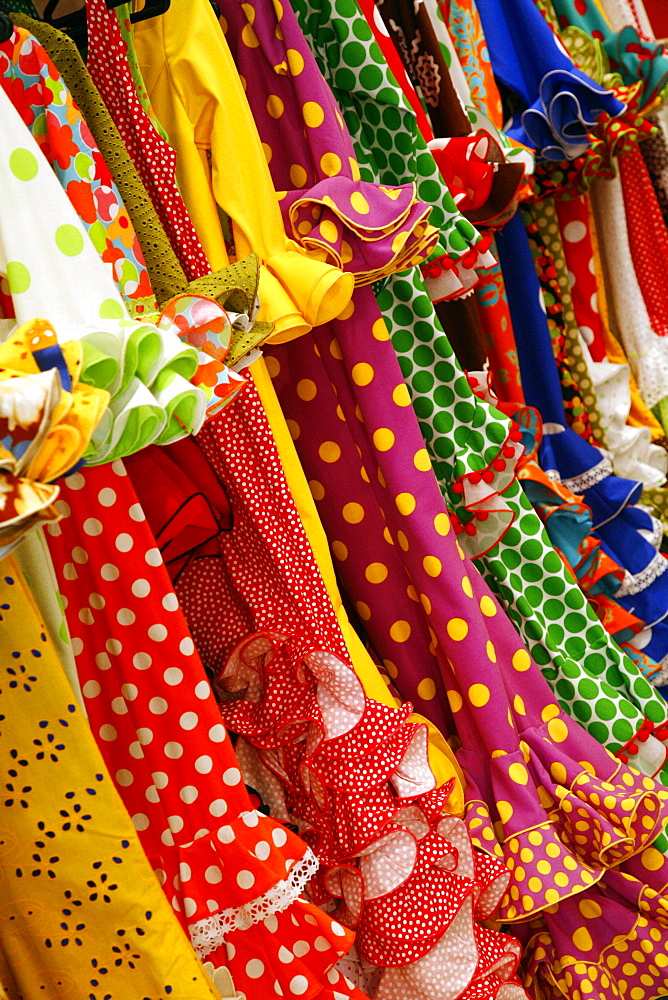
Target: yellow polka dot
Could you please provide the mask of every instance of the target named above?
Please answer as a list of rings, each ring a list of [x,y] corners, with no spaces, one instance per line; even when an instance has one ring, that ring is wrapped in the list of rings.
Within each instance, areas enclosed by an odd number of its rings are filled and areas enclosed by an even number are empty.
[[[275,378],[280,372],[280,364],[278,360],[274,357],[268,354],[265,358],[265,362],[267,369],[268,373],[271,378]]]
[[[435,578],[441,574],[443,566],[441,560],[434,556],[429,555],[424,557],[423,562],[423,567],[425,571],[430,577]],[[459,621],[461,620],[455,619],[452,621]]]
[[[323,499],[325,495],[325,490],[322,484],[315,480],[309,480],[309,486],[311,493],[315,500],[319,501]]]
[[[401,383],[394,388],[392,395],[393,402],[400,407],[407,407],[411,405],[411,400],[408,388],[405,383]]]
[[[340,251],[341,263],[344,265],[350,262],[353,258],[353,253],[352,249],[350,245],[347,241],[343,240],[341,242]]]
[[[291,181],[296,188],[303,188],[307,181],[307,174],[304,168],[298,164],[293,164],[290,168],[289,175]]]
[[[472,586],[470,580],[468,576],[464,576],[461,581],[461,586],[463,591],[467,597],[472,598],[473,596],[473,591]]]
[[[600,905],[593,900],[587,899],[583,899],[578,904],[579,911],[585,918],[590,919],[599,918],[602,914],[602,909]]]
[[[383,536],[386,542],[391,545],[394,545],[394,540],[388,528],[386,526],[383,531]]]
[[[354,180],[360,180],[361,176],[359,165],[356,159],[352,157],[348,157],[353,181]]]
[[[399,513],[406,515],[410,515],[415,510],[416,504],[415,496],[407,492],[398,494],[395,501]]]
[[[361,386],[367,386],[373,380],[375,372],[372,366],[365,362],[359,362],[352,367],[352,378],[356,385]]]
[[[572,937],[574,945],[581,951],[590,951],[593,947],[593,942],[587,927],[581,926],[574,931]]]
[[[355,415],[359,422],[364,423],[364,418],[358,403],[356,404],[355,411]],[[381,485],[384,485],[384,482],[381,482]],[[379,481],[380,479],[380,473],[379,475]],[[361,457],[361,451],[360,454]],[[359,448],[358,451],[359,453]]]
[[[430,600],[427,595],[423,594],[420,597],[420,602],[426,613],[430,616],[432,609],[432,605]]]
[[[541,892],[542,888],[542,883],[540,879],[534,876],[528,880],[528,887],[533,893],[537,893]]]
[[[449,517],[446,513],[438,513],[434,519],[434,526],[438,534],[442,536],[447,536],[451,528],[451,525]]]
[[[354,524],[360,523],[363,519],[365,515],[363,507],[358,503],[354,502],[350,502],[345,505],[342,511],[344,519],[349,523]]]
[[[248,21],[253,24],[256,16],[256,12],[253,6],[249,3],[242,3],[241,6],[246,16]]]
[[[288,49],[286,55],[289,68],[292,75],[296,76],[300,75],[304,68],[304,59],[298,51],[294,49]]]
[[[520,695],[515,695],[513,702],[513,707],[516,713],[523,715],[526,715],[526,711],[525,706],[523,700]]]
[[[543,709],[541,713],[541,717],[543,722],[548,722],[560,714],[560,708],[555,704],[550,704]]]
[[[514,810],[510,802],[503,800],[499,800],[496,804],[499,815],[502,823],[505,824],[512,818]]]
[[[342,360],[342,355],[340,347],[338,342],[335,337],[329,344],[329,350],[332,357],[338,360]]]
[[[534,853],[531,849],[527,848],[523,848],[520,852],[520,858],[523,863],[527,864],[533,861],[534,857]]]
[[[392,430],[388,428],[378,428],[373,434],[373,443],[378,451],[385,452],[391,449],[395,442],[395,436]]]
[[[483,707],[489,702],[490,696],[490,692],[487,686],[481,683],[477,683],[470,686],[468,692],[469,699],[474,707]]]
[[[307,401],[313,400],[317,393],[317,388],[315,382],[310,379],[302,379],[297,384],[297,393],[300,399]]]
[[[554,880],[555,884],[563,888],[564,888],[568,885],[570,880],[568,875],[563,872],[557,872],[554,876]]]
[[[309,221],[305,220],[298,224],[297,229],[300,235],[304,236],[310,234],[313,227]]]
[[[399,233],[395,235],[392,241],[391,247],[393,253],[398,253],[405,245],[406,241],[410,234],[405,231]]]
[[[496,758],[500,757],[508,755],[506,754],[508,753],[504,750],[494,750],[491,755],[492,758]]]
[[[558,844],[552,842],[547,844],[545,850],[549,857],[555,858],[559,857],[561,853],[561,850]]]
[[[495,647],[491,641],[487,641],[486,646],[486,651],[489,658],[492,663],[496,663],[497,659]]]
[[[243,89],[245,93],[247,89],[247,82],[245,77],[241,74],[239,74],[239,79],[241,83]]]
[[[291,419],[287,419],[286,422],[290,433],[293,440],[297,440],[299,438],[301,431],[299,425],[295,421]]]
[[[336,442],[330,441],[324,441],[319,448],[319,456],[323,461],[331,464],[337,462],[341,455],[341,448]]]
[[[360,192],[356,191],[350,196],[350,203],[353,209],[359,214],[365,215],[369,213],[369,205],[367,200]]]
[[[562,742],[568,738],[568,729],[565,723],[562,719],[555,718],[549,721],[547,726],[550,737],[556,742]]]
[[[370,564],[366,567],[365,574],[366,579],[371,583],[378,584],[384,582],[388,575],[387,567],[383,563],[375,562]]]
[[[525,766],[519,762],[515,762],[509,766],[508,772],[512,781],[518,784],[527,785],[529,778],[527,770]]]
[[[579,867],[577,862],[574,858],[567,854],[563,859],[563,863],[564,867],[570,869],[568,870],[575,871]]]
[[[308,101],[303,106],[302,111],[304,120],[307,126],[313,128],[319,127],[324,120],[324,111],[319,103],[312,101]]]
[[[646,870],[651,871],[659,870],[665,862],[665,856],[653,847],[649,847],[644,850],[640,857],[641,863]]]
[[[259,41],[253,29],[250,24],[246,24],[242,30],[241,34],[242,40],[244,45],[250,48],[255,48],[259,46]]]
[[[533,830],[529,832],[528,837],[529,842],[534,846],[538,846],[542,845],[543,841],[543,836],[540,830]]]
[[[372,334],[375,339],[379,341],[386,341],[391,338],[386,325],[384,319],[380,318],[375,321],[372,327]]]
[[[413,458],[413,464],[418,471],[424,471],[426,472],[431,470],[431,461],[428,452],[424,449],[420,449],[415,454]]]
[[[488,595],[484,595],[480,600],[480,609],[483,615],[487,617],[495,617],[497,610],[495,603]]]
[[[403,551],[408,551],[409,547],[409,543],[407,537],[403,531],[399,530],[397,533],[397,538],[399,545]]]
[[[529,669],[531,665],[531,660],[528,652],[524,649],[520,649],[512,656],[512,664],[514,669],[520,672],[523,672]]]
[[[277,119],[281,117],[284,112],[285,105],[283,101],[278,95],[270,95],[267,99],[266,103],[267,111],[272,118]]]
[[[371,616],[371,611],[368,605],[364,602],[358,601],[355,606],[359,615],[364,621],[368,621]]]
[[[339,238],[339,232],[335,224],[330,220],[325,219],[319,226],[320,233],[324,239],[334,244]],[[338,318],[345,318],[341,314]]]
[[[390,637],[396,642],[404,642],[411,636],[411,628],[408,622],[404,620],[398,620],[390,628]]]
[[[267,163],[270,163],[273,155],[273,150],[268,144],[263,142],[262,145],[263,150]]]
[[[519,864],[514,871],[514,877],[517,882],[522,882],[526,876],[526,872],[524,868]]]
[[[424,700],[431,700],[435,697],[436,691],[436,686],[434,680],[430,678],[425,678],[418,683],[417,691],[418,695]]]
[[[465,620],[458,618],[453,618],[448,621],[446,626],[448,634],[453,641],[460,641],[466,638],[469,630],[468,625]],[[428,558],[435,558],[433,557],[425,557]]]
[[[547,888],[544,893],[544,898],[547,903],[552,904],[558,902],[560,895],[556,889],[552,888]]]
[[[320,168],[325,175],[330,177],[339,174],[342,166],[341,159],[334,153],[324,153],[320,160]]]
[[[539,873],[543,875],[547,875],[551,874],[552,868],[549,862],[544,859],[542,859],[537,862],[536,867]]]
[[[335,557],[340,561],[345,561],[348,556],[348,550],[345,544],[335,539],[331,544],[332,551]]]
[[[394,680],[398,675],[398,670],[396,666],[393,661],[386,659],[382,661],[387,672]]]
[[[363,465],[360,470],[360,475],[364,482],[369,483],[370,483],[370,479],[367,471],[365,467]]]
[[[419,603],[419,598],[415,588],[412,584],[408,586],[406,591],[409,598],[416,603]]]
[[[455,690],[448,690],[447,695],[448,701],[452,712],[455,713],[461,709],[463,702],[461,695]]]

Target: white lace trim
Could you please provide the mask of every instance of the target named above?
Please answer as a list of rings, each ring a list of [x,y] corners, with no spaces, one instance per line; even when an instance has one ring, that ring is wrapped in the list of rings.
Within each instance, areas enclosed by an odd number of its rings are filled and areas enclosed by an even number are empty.
[[[637,594],[644,590],[664,573],[668,568],[668,560],[659,552],[657,552],[646,568],[639,573],[634,575],[627,572],[621,586],[614,596],[616,597],[628,596]]]
[[[239,907],[232,907],[189,925],[189,933],[194,950],[202,960],[223,943],[227,933],[237,930],[245,930],[274,913],[281,912],[289,906],[299,897],[308,881],[314,876],[319,867],[319,863],[312,851],[308,847],[306,852],[299,862],[294,865],[286,879],[279,882],[261,896]]]
[[[573,493],[580,494],[602,481],[613,473],[612,464],[608,458],[604,457],[597,465],[574,477],[560,480],[564,486]]]

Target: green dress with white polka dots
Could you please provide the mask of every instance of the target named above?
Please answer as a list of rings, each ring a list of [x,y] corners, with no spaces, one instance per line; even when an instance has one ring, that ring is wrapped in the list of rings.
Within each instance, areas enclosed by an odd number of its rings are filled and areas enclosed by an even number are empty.
[[[667,719],[668,706],[611,639],[554,549],[540,521],[511,472],[512,461],[499,471],[493,465],[509,446],[510,423],[500,412],[474,395],[436,315],[418,267],[387,279],[378,297],[445,501],[464,527],[459,540],[471,555],[477,555],[477,567],[502,603],[562,704],[594,737],[614,752],[631,740],[647,718],[658,725]],[[363,180],[390,185],[417,182],[418,196],[433,207],[431,221],[440,226],[450,210],[451,197],[418,131],[413,114],[390,71],[355,0],[292,0],[294,10],[322,71],[337,100],[354,143]],[[465,526],[473,522],[460,490],[461,477],[495,470],[490,492],[504,488],[502,499],[484,523],[476,522],[476,535],[466,533]],[[478,534],[481,529],[491,544],[485,553]],[[446,228],[450,241],[457,234]]]

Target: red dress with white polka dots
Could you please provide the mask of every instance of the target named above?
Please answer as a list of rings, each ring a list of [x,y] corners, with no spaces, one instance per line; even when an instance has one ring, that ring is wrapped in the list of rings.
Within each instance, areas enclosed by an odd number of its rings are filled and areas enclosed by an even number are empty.
[[[78,670],[91,727],[153,867],[200,956],[219,966],[229,964],[237,989],[248,997],[295,996],[334,1000],[363,997],[333,966],[350,947],[353,935],[299,895],[318,864],[302,840],[281,825],[252,809],[231,744],[156,544],[122,462],[71,475],[63,484],[59,508],[64,520],[52,526],[49,541],[64,599]]]

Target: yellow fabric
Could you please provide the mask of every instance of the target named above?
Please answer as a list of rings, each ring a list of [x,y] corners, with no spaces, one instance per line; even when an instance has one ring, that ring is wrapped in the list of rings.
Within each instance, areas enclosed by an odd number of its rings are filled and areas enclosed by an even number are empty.
[[[374,662],[350,623],[342,602],[326,536],[263,357],[249,367],[271,428],[287,482],[339,623],[355,671],[369,697],[389,707],[396,707],[396,703]],[[452,751],[438,729],[422,716],[414,715],[411,719],[425,724],[429,731],[429,760],[439,786],[452,778],[456,779],[455,787],[447,802],[448,811],[458,815],[463,815],[463,788],[465,780]]]
[[[142,74],[153,106],[177,152],[177,182],[213,271],[255,251],[262,260],[259,291],[262,307],[258,318],[275,324],[274,342],[284,342],[340,315],[351,299],[354,277],[309,256],[286,236],[275,192],[257,130],[227,43],[208,0],[173,0],[166,14],[137,24],[133,33]],[[228,255],[219,212],[229,219],[235,249]]]
[[[597,293],[602,332],[607,358],[611,363],[626,364],[629,369],[629,376],[631,399],[631,405],[627,422],[631,427],[649,427],[653,440],[662,439],[665,434],[664,429],[643,401],[636,381],[622,347],[610,329],[609,314],[602,264],[594,216],[589,197],[587,194],[587,204],[592,242],[594,267],[597,284]]]
[[[219,1000],[146,859],[130,818],[117,793],[85,719],[73,701],[72,692],[17,563],[10,556],[2,562],[0,577],[0,647],[3,659],[3,719],[0,734],[0,752],[6,767],[0,820],[2,907],[0,926],[0,997],[17,1000],[114,996],[135,1000],[144,997],[178,1000]],[[11,687],[10,677],[20,675],[20,682]]]

